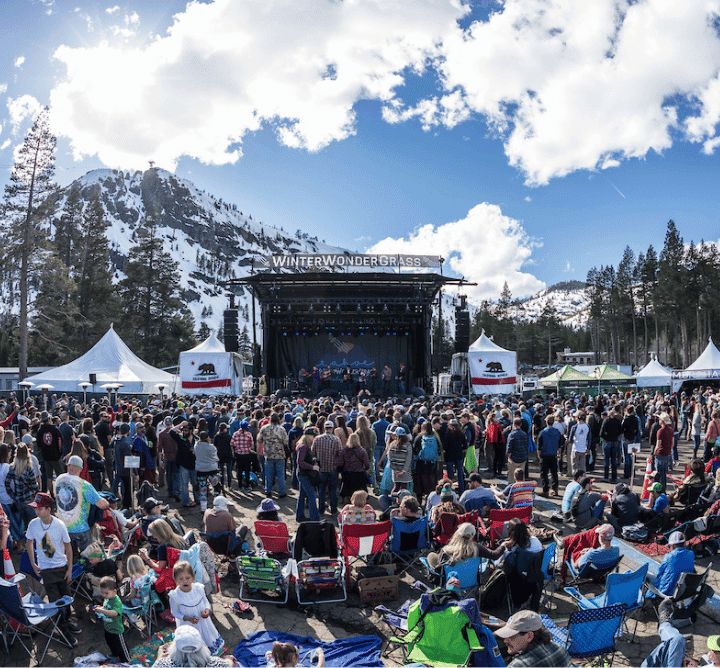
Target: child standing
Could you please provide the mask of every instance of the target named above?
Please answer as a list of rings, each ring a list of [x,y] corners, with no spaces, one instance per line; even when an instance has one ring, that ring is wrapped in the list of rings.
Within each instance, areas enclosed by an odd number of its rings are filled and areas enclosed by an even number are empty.
[[[130,658],[124,638],[125,629],[122,614],[122,603],[117,593],[117,584],[114,576],[105,576],[100,581],[100,589],[104,602],[102,606],[93,606],[93,611],[102,617],[106,642],[113,656],[117,657],[121,663],[129,663]]]
[[[171,612],[175,619],[177,628],[186,625],[191,625],[196,628],[214,656],[224,647],[224,641],[216,629],[210,617],[211,611],[210,604],[206,596],[204,586],[195,581],[195,575],[191,564],[185,560],[176,563],[173,569],[173,577],[177,586],[169,594]]]

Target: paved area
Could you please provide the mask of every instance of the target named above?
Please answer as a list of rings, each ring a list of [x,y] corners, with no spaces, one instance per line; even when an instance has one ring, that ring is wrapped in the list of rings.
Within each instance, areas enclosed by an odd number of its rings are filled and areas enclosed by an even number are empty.
[[[289,606],[257,605],[241,616],[230,609],[238,594],[238,577],[227,576],[227,565],[220,564],[221,593],[214,597],[213,608],[215,622],[231,653],[237,643],[248,635],[262,629],[284,631],[303,636],[310,635],[326,641],[360,634],[378,634],[384,638],[389,633],[370,606],[362,606],[356,593],[351,593],[346,603],[297,607],[292,591]],[[95,650],[106,651],[102,628],[95,623],[85,604],[79,602],[75,604],[84,629],[77,647],[71,651],[53,642],[42,665],[49,666],[71,666],[74,657],[88,654]],[[637,667],[658,643],[657,625],[653,612],[640,613],[634,643],[625,637],[620,641],[613,665]],[[720,632],[720,601],[717,596],[712,603],[702,609],[695,624],[680,630],[688,640],[687,651],[696,658],[704,654],[707,636]],[[253,492],[241,492],[234,488],[227,495],[231,503],[231,510],[241,522],[251,527],[255,517],[255,508],[265,496],[258,488]],[[651,559],[623,541],[617,541],[623,552],[621,570],[634,569],[649,559],[650,569],[656,569],[662,557]],[[540,609],[554,618],[566,617],[576,609],[559,584],[552,597],[550,610]],[[565,535],[573,532],[572,526],[553,524],[548,519],[559,506],[559,499],[542,499],[538,497],[536,516]],[[297,492],[289,488],[287,498],[278,500],[282,517],[287,521],[291,531],[295,529],[294,510]],[[186,509],[171,500],[170,504],[180,515],[186,527],[201,527],[202,517],[199,508]],[[0,652],[0,666],[31,666],[23,650],[16,644],[9,655]],[[416,599],[419,592],[411,587],[413,579],[407,575],[402,578],[399,600],[385,603],[388,607],[398,606],[408,598]],[[716,592],[720,592],[719,556],[712,568],[709,582]],[[635,490],[642,485],[645,455],[638,459]],[[691,455],[690,443],[680,442],[681,461],[688,461]],[[386,662],[388,666],[401,665],[401,652],[391,652]],[[126,638],[130,647],[142,641],[137,632],[131,631]],[[601,587],[583,586],[583,593],[592,594],[601,592]],[[612,485],[596,479],[596,487],[603,491],[608,490]],[[531,477],[539,481],[539,468],[535,464],[531,468]],[[704,568],[711,560],[705,558],[695,560],[698,567]],[[507,611],[499,608],[492,613],[505,619]],[[561,489],[569,479],[561,477]],[[636,623],[630,620],[629,626],[631,633]],[[336,521],[326,513],[325,519]]]

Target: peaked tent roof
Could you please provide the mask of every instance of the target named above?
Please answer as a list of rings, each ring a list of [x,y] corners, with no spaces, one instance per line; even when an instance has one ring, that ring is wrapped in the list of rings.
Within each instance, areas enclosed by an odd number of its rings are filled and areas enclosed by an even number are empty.
[[[490,351],[511,353],[515,352],[503,348],[494,343],[490,338],[486,336],[484,328],[479,338],[469,346],[469,351]]]
[[[687,367],[687,371],[708,370],[720,370],[720,353],[710,337],[707,346],[703,352],[691,365]]]
[[[646,366],[637,373],[637,378],[644,378],[648,377],[653,378],[665,378],[669,381],[672,377],[672,373],[667,369],[656,359],[652,359]]]
[[[585,374],[569,365],[565,365],[554,373],[540,379],[541,384],[555,384],[559,382],[575,381],[580,380],[584,381],[593,380],[592,377]]]
[[[632,380],[633,377],[607,364],[603,364],[594,370],[592,376],[598,380]]]
[[[182,352],[195,353],[225,353],[226,351],[224,345],[213,332],[208,338],[193,348]]]
[[[79,391],[79,382],[88,381],[91,373],[96,375],[95,389],[106,383],[120,383],[119,393],[128,394],[146,394],[157,393],[157,384],[163,384],[167,392],[175,391],[176,377],[146,363],[136,356],[117,334],[112,325],[107,333],[86,353],[72,362],[32,377],[32,382],[37,384],[46,382],[54,386],[56,391],[75,392]]]

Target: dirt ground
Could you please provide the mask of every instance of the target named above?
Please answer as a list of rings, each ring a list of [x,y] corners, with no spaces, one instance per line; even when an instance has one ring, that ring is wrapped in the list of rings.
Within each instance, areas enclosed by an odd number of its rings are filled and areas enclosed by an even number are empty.
[[[227,654],[231,654],[238,642],[250,634],[260,630],[282,631],[302,636],[310,635],[324,641],[356,635],[376,634],[384,639],[389,635],[388,628],[381,622],[371,606],[362,606],[356,592],[350,592],[346,603],[298,607],[293,589],[289,605],[256,604],[248,613],[238,614],[232,610],[232,605],[238,598],[238,576],[227,575],[227,564],[220,564],[221,592],[213,597],[213,614],[216,626],[226,642]],[[71,666],[74,658],[98,651],[107,654],[102,627],[89,610],[89,602],[75,600],[76,617],[83,630],[73,651],[53,641],[43,662],[43,666]],[[618,651],[612,665],[625,666],[638,666],[659,642],[656,621],[652,611],[635,615],[639,619],[634,643],[627,636],[618,642]],[[720,632],[720,613],[714,603],[703,608],[695,624],[680,630],[688,640],[687,652],[697,658],[706,652],[706,637]],[[227,495],[237,521],[252,528],[256,507],[265,496],[260,489],[241,493],[234,487]],[[555,618],[566,617],[577,608],[558,582],[554,589],[551,584],[551,609],[541,608],[541,612]],[[535,516],[564,535],[574,532],[571,526],[553,523],[548,520],[555,510],[559,510],[560,499],[545,499],[537,497]],[[16,641],[8,653],[0,652],[0,666],[21,666],[36,665]],[[288,486],[288,497],[276,501],[281,506],[281,517],[286,520],[292,532],[296,527],[294,511],[297,493]],[[199,508],[185,509],[170,499],[170,506],[178,511],[186,528],[201,528],[202,518]],[[399,599],[383,603],[391,608],[398,607],[405,599],[418,599],[418,591],[412,587],[413,576],[405,574],[401,581]],[[626,546],[620,570],[636,569],[642,564],[642,555],[621,540],[617,543]],[[635,481],[637,490],[642,483],[646,454],[638,459]],[[126,632],[126,641],[130,649],[144,640],[136,630]],[[711,572],[710,585],[720,593],[720,578],[718,574],[719,557]],[[403,656],[397,649],[386,658],[386,666],[401,665]],[[691,455],[691,445],[683,441],[680,445],[681,461],[688,461]],[[584,594],[599,593],[602,589],[591,585],[581,588]],[[597,477],[595,487],[603,491],[612,487]],[[539,481],[539,469],[534,461],[531,470],[531,478]],[[507,609],[488,611],[503,619],[507,617]],[[704,568],[709,562],[709,558],[696,559],[696,567]],[[569,478],[561,476],[561,492]],[[636,622],[630,620],[629,627],[632,632]],[[19,555],[14,555],[15,567],[19,562]],[[337,521],[326,513],[325,519]],[[164,488],[160,497],[168,497]],[[167,628],[161,620],[159,628]]]

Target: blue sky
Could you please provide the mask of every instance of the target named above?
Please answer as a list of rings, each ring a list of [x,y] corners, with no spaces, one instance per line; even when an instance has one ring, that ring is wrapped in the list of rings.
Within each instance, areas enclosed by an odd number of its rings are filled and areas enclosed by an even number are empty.
[[[626,244],[643,253],[650,243],[661,249],[667,220],[674,219],[686,241],[719,240],[717,124],[720,119],[720,46],[713,20],[720,12],[720,0],[688,0],[679,6],[666,0],[637,2],[549,0],[462,3],[458,0],[345,0],[218,0],[199,3],[99,3],[36,0],[4,4],[0,13],[0,167],[5,181],[18,145],[40,106],[49,105],[59,142],[57,180],[62,186],[93,168],[145,169],[150,159],[267,223],[305,232],[347,249],[440,254],[450,259],[446,271],[477,281],[474,298],[496,298],[505,280],[519,297],[561,280],[584,279],[589,267],[618,262]]]

